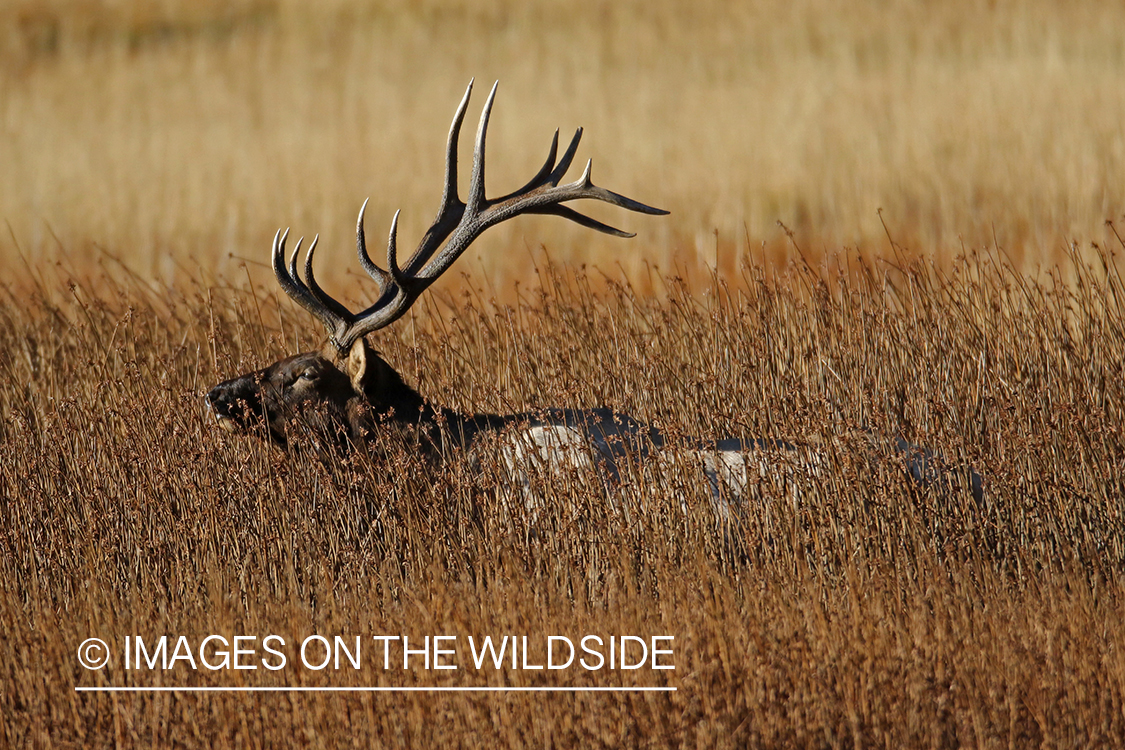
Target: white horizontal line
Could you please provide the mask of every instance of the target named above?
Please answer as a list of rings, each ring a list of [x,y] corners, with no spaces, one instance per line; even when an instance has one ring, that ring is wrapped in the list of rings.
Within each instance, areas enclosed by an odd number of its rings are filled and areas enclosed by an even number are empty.
[[[474,687],[386,687],[372,686],[350,687],[286,687],[255,687],[243,686],[221,687],[178,687],[174,686],[100,687],[76,686],[75,692],[386,692],[390,693],[401,692],[675,692],[677,687],[494,687],[490,686]]]

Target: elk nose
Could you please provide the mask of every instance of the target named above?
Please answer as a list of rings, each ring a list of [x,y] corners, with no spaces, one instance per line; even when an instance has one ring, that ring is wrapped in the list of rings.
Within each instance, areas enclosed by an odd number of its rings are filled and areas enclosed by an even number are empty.
[[[218,419],[234,417],[236,412],[240,411],[237,399],[234,396],[229,388],[224,387],[223,383],[209,390],[205,397],[209,411]]]
[[[217,386],[213,388],[206,394],[205,399],[209,407],[213,410],[222,402],[226,401],[224,391],[219,387]]]

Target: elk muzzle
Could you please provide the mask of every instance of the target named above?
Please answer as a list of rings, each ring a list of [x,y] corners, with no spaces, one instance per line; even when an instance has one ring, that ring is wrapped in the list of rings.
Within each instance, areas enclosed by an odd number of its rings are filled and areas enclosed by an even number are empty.
[[[241,431],[261,422],[263,415],[260,388],[256,372],[225,381],[217,385],[208,392],[206,399],[209,409],[216,419],[220,427],[230,432]]]

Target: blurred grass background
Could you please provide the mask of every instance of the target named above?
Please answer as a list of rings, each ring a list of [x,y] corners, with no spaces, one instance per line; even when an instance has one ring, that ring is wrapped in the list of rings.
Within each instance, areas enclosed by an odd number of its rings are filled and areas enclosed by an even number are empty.
[[[492,231],[460,267],[497,283],[526,277],[541,243],[558,259],[621,266],[632,277],[646,258],[661,265],[707,263],[731,268],[745,249],[778,261],[793,251],[777,221],[794,230],[797,244],[811,257],[848,247],[870,257],[890,249],[876,210],[880,209],[896,241],[919,253],[945,259],[967,248],[1000,245],[1025,269],[1054,261],[1070,240],[1103,241],[1103,221],[1125,214],[1125,5],[1099,2],[906,2],[832,3],[819,0],[532,2],[216,0],[16,0],[0,9],[0,215],[9,225],[0,236],[0,264],[16,269],[19,255],[79,263],[103,249],[145,276],[171,282],[196,264],[222,276],[243,278],[242,258],[259,274],[276,227],[322,236],[326,279],[340,283],[350,267],[355,215],[369,195],[369,236],[384,237],[392,211],[402,207],[402,242],[412,244],[432,219],[440,192],[444,139],[455,106],[470,76],[483,83],[468,117],[473,126],[487,86],[501,80],[490,136],[489,186],[494,195],[520,185],[539,166],[555,127],[588,129],[578,159],[592,157],[598,183],[674,212],[661,221],[594,211],[642,234],[634,244],[620,244],[551,218],[523,219]]]

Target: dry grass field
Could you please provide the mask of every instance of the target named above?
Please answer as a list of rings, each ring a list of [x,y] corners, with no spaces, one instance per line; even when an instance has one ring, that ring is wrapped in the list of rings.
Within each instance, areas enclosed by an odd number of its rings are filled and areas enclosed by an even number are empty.
[[[0,5],[0,268],[0,504],[0,746],[18,747],[573,747],[1113,747],[1125,743],[1125,434],[1125,289],[1116,259],[1125,204],[1125,8],[1113,3],[715,2],[376,2],[17,0]],[[409,382],[437,402],[469,412],[608,405],[678,435],[782,438],[828,452],[831,471],[793,496],[764,490],[723,534],[701,486],[627,471],[613,488],[577,474],[537,485],[544,503],[532,514],[507,492],[498,469],[457,457],[440,468],[385,435],[367,451],[342,457],[218,431],[200,397],[214,383],[320,343],[319,328],[279,292],[264,262],[276,227],[322,236],[322,282],[354,304],[371,294],[350,250],[358,205],[369,195],[368,238],[381,237],[398,207],[404,245],[423,231],[438,205],[445,131],[468,78],[502,81],[489,140],[490,191],[520,186],[541,162],[554,128],[587,127],[579,158],[592,157],[598,183],[674,212],[665,219],[592,211],[641,236],[616,241],[548,217],[522,218],[491,231],[409,315],[372,341]],[[674,636],[674,670],[471,668],[466,638],[529,636],[529,662],[542,664],[547,636]],[[249,669],[125,669],[124,638],[186,637],[195,646],[209,635],[258,637]],[[75,687],[666,687],[666,692],[187,692],[87,693]],[[986,477],[987,495],[911,485],[888,443],[898,434]],[[459,670],[382,669],[382,635],[457,636]],[[363,667],[316,670],[297,664],[300,641],[315,634],[363,640]],[[114,655],[102,671],[80,666],[80,643],[103,638]],[[284,637],[287,668],[267,669],[261,639]]]
[[[3,337],[0,604],[8,644],[0,668],[0,707],[7,746],[546,746],[1109,746],[1125,739],[1123,475],[1122,283],[1115,268],[1081,269],[1077,287],[1037,285],[986,257],[941,274],[925,268],[822,282],[796,268],[767,283],[756,270],[720,284],[666,280],[665,298],[642,297],[623,284],[595,293],[584,276],[546,270],[517,306],[441,296],[378,341],[386,357],[435,399],[466,410],[607,403],[676,433],[781,437],[832,447],[831,473],[792,500],[769,494],[741,511],[740,556],[721,538],[702,492],[625,475],[619,488],[546,482],[543,507],[534,519],[496,492],[495,476],[459,458],[440,470],[388,440],[343,461],[219,432],[198,398],[208,385],[316,339],[309,320],[270,288],[236,289],[200,282],[166,290],[107,276],[68,288],[67,278],[44,273],[42,293],[4,308]],[[377,635],[489,635],[673,635],[676,670],[623,672],[393,669],[256,671],[124,670],[119,651],[126,636],[281,635],[291,647],[311,633],[365,638]],[[79,694],[74,686],[668,686],[677,692],[622,694]],[[980,505],[967,492],[918,491],[891,456],[868,462],[861,425],[878,435],[903,434],[985,474],[989,493]],[[79,644],[92,635],[111,643],[118,655],[104,671],[88,672],[75,660]]]

